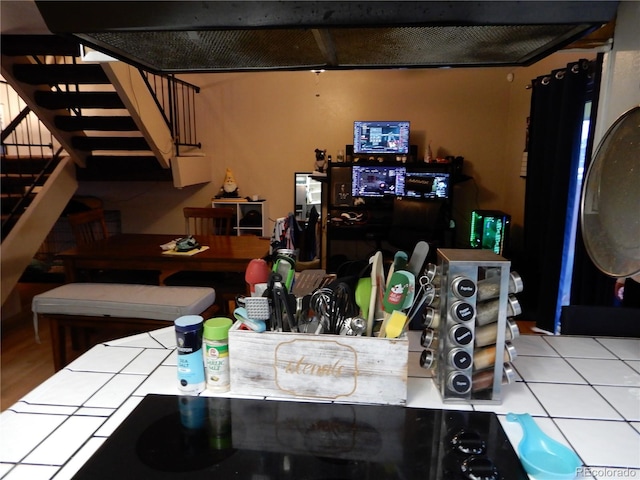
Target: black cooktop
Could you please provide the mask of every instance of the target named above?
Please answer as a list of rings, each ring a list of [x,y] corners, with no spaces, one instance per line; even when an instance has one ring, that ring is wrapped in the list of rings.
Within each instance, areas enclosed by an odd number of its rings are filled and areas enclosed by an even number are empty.
[[[311,480],[347,479],[372,480],[395,479],[437,479],[528,480],[526,474],[494,413],[420,409],[395,406],[307,403],[285,401],[148,395],[77,473],[75,479],[227,479],[268,480],[272,479]]]

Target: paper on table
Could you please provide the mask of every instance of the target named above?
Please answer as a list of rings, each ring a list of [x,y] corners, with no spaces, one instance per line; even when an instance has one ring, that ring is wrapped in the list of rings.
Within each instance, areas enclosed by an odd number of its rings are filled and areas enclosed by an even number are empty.
[[[161,253],[164,255],[187,256],[191,256],[206,250],[209,249],[209,246],[202,246],[199,248],[184,252],[179,252],[174,250],[170,250],[164,251]]]

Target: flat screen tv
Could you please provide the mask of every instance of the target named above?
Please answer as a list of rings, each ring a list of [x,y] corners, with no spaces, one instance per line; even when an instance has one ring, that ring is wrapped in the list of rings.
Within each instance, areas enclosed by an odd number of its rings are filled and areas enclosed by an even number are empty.
[[[484,249],[492,250],[495,254],[504,255],[508,242],[510,227],[511,217],[503,212],[494,210],[473,210],[471,216],[470,241],[471,248]]]
[[[410,121],[354,121],[354,145],[353,150],[354,154],[365,154],[369,155],[384,154],[409,154],[409,146]]]
[[[405,197],[416,199],[430,200],[431,199],[448,200],[450,196],[450,172],[420,171],[407,171],[405,182]]]
[[[403,196],[405,192],[405,184],[406,168],[402,166],[362,165],[354,165],[352,168],[352,197],[374,197],[397,196]]]

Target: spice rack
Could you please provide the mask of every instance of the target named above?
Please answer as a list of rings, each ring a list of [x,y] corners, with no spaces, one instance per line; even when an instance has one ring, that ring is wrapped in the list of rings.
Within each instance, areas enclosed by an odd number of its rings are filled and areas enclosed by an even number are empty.
[[[435,379],[444,403],[501,403],[502,385],[513,382],[511,362],[517,354],[510,341],[519,335],[517,324],[509,319],[522,311],[514,294],[522,291],[522,282],[518,274],[510,271],[510,262],[502,257],[486,250],[438,249],[438,268],[440,280],[440,289],[437,307],[441,318],[436,331],[429,332],[438,337],[435,369]]]

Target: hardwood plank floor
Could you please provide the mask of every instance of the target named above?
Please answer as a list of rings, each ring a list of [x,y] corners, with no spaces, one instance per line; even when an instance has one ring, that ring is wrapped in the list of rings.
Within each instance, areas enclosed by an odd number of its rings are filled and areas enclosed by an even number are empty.
[[[39,324],[40,344],[36,340],[33,325],[33,318],[31,310],[31,299],[35,295],[56,287],[56,284],[34,284],[24,283],[19,285],[22,307],[21,313],[2,322],[0,352],[0,411],[4,411],[25,395],[54,374],[53,359],[48,321],[44,320]],[[536,324],[532,322],[517,320],[518,325],[522,334],[537,334],[532,329]]]
[[[18,285],[21,297],[22,312],[2,322],[0,346],[0,410],[5,410],[31,390],[54,374],[53,360],[48,321],[39,323],[40,344],[36,340],[31,309],[31,299],[35,295],[56,287],[56,284],[32,284],[22,283]]]

